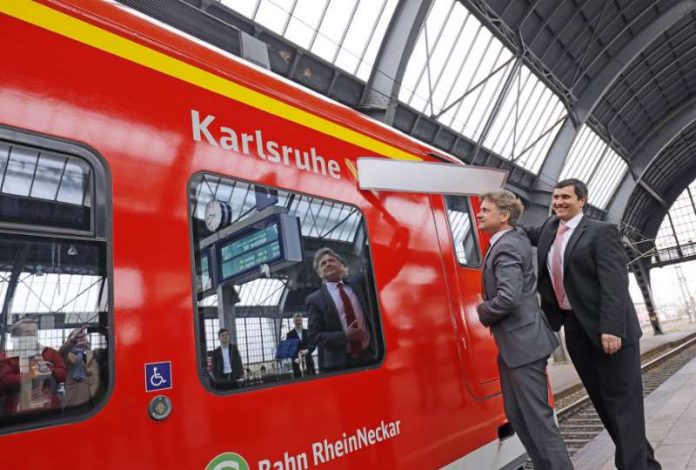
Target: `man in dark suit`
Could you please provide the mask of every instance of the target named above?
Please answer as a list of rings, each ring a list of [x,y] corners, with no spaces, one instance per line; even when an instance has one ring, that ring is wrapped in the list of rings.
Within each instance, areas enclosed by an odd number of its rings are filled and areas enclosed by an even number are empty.
[[[525,228],[531,243],[537,247],[539,281],[538,290],[542,299],[542,307],[553,329],[557,331],[564,325],[566,342],[571,359],[603,423],[616,445],[615,466],[622,470],[661,469],[646,438],[640,363],[639,340],[642,333],[628,288],[627,258],[617,229],[614,225],[584,217],[582,211],[588,199],[587,186],[576,178],[560,181],[554,188],[552,206],[555,214],[538,227]]]
[[[374,342],[370,314],[362,287],[357,280],[347,280],[346,263],[332,249],[324,247],[316,252],[314,258],[314,268],[323,282],[322,287],[308,296],[306,302],[309,317],[308,326],[308,333],[310,344],[318,348],[319,367],[320,371],[337,370],[362,365],[374,358]]]
[[[230,334],[226,328],[221,328],[218,333],[220,342],[220,346],[213,351],[212,362],[212,385],[216,388],[227,389],[236,388],[241,385],[241,381],[244,372],[241,357],[236,345],[229,343]]]
[[[303,316],[297,312],[293,317],[294,328],[287,333],[286,339],[295,339],[299,340],[298,348],[294,355],[292,364],[294,377],[303,377],[301,363],[304,362],[305,375],[315,375],[314,362],[311,354],[314,348],[309,345],[308,330],[303,328]]]
[[[477,309],[481,323],[491,329],[499,350],[498,362],[505,412],[514,429],[519,436],[533,462],[536,469],[573,469],[571,461],[555,421],[552,407],[548,404],[547,359],[559,344],[540,309],[536,292],[536,277],[534,272],[532,248],[525,234],[515,227],[523,209],[521,202],[510,191],[498,191],[483,195],[480,211],[477,215],[480,229],[492,235],[489,250],[484,262],[483,281],[483,298]]]

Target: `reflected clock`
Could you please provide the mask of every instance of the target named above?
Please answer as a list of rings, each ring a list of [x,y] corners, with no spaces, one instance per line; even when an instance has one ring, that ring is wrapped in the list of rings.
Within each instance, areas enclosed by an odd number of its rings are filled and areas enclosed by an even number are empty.
[[[231,208],[227,203],[212,198],[206,205],[204,215],[206,228],[211,232],[215,232],[229,225],[231,218]]]

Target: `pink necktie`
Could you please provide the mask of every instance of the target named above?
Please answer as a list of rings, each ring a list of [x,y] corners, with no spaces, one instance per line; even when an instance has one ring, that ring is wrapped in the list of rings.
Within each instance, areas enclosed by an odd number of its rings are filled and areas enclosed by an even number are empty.
[[[560,224],[557,231],[556,237],[554,241],[553,248],[554,248],[551,263],[551,271],[555,295],[559,306],[565,308],[564,300],[566,296],[563,281],[563,263],[562,259],[563,241],[563,235],[568,229],[567,225]]]

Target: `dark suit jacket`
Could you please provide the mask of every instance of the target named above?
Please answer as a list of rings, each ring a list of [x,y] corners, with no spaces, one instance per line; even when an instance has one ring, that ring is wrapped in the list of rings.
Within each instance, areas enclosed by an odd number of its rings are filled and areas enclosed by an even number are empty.
[[[635,309],[628,288],[628,260],[616,226],[584,216],[572,234],[564,253],[564,286],[575,316],[583,329],[596,347],[601,348],[601,334],[606,333],[621,337],[624,344],[631,344],[637,341],[642,334]],[[537,246],[539,280],[538,290],[542,298],[542,307],[553,329],[558,331],[565,320],[565,314],[560,309],[556,300],[550,275],[547,268],[548,253],[554,241],[560,218],[552,215],[540,227],[524,227],[532,245]]]
[[[306,373],[310,375],[315,373],[313,357],[311,355],[314,349],[309,342],[309,335],[307,329],[302,329],[302,338],[299,343],[297,351],[294,356],[293,359],[297,358],[300,350],[308,349],[310,354],[305,355]],[[298,339],[297,331],[293,328],[286,334],[286,339]],[[295,377],[301,376],[300,366],[293,361],[292,366]]]
[[[223,376],[224,365],[221,346],[213,350],[212,363],[213,382],[224,383]],[[240,354],[235,344],[228,344],[228,348],[230,355],[230,360],[232,367],[232,373],[235,381],[243,377],[243,366]]]
[[[521,230],[512,229],[501,236],[491,248],[484,261],[483,284],[485,301],[479,305],[477,309],[481,323],[491,328],[502,359],[510,368],[516,368],[548,357],[559,344],[540,309],[536,291],[536,277],[534,272],[532,248],[528,239]]]
[[[346,335],[341,322],[338,311],[326,285],[322,285],[322,287],[308,296],[306,302],[309,319],[308,324],[308,335],[311,346],[318,348],[319,370],[326,370],[340,368],[346,365],[347,359],[347,344]],[[367,307],[366,297],[360,283],[356,280],[350,280],[344,279],[344,283],[350,287],[355,294],[360,304],[370,336],[370,341],[367,350],[363,351],[363,357],[374,356],[375,332],[372,326],[371,314]]]

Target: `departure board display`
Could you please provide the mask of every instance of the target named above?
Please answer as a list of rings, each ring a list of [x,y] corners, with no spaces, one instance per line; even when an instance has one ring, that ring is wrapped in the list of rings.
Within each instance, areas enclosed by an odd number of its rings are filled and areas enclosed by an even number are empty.
[[[221,255],[222,275],[223,279],[227,279],[253,268],[276,261],[281,255],[281,247],[279,237],[279,228],[277,223],[276,223],[260,230],[250,232],[245,236],[231,241],[221,246]]]
[[[226,237],[216,243],[216,250],[218,282],[222,284],[232,283],[236,284],[266,275],[271,272],[302,260],[299,218],[285,214],[277,214],[265,218]]]

